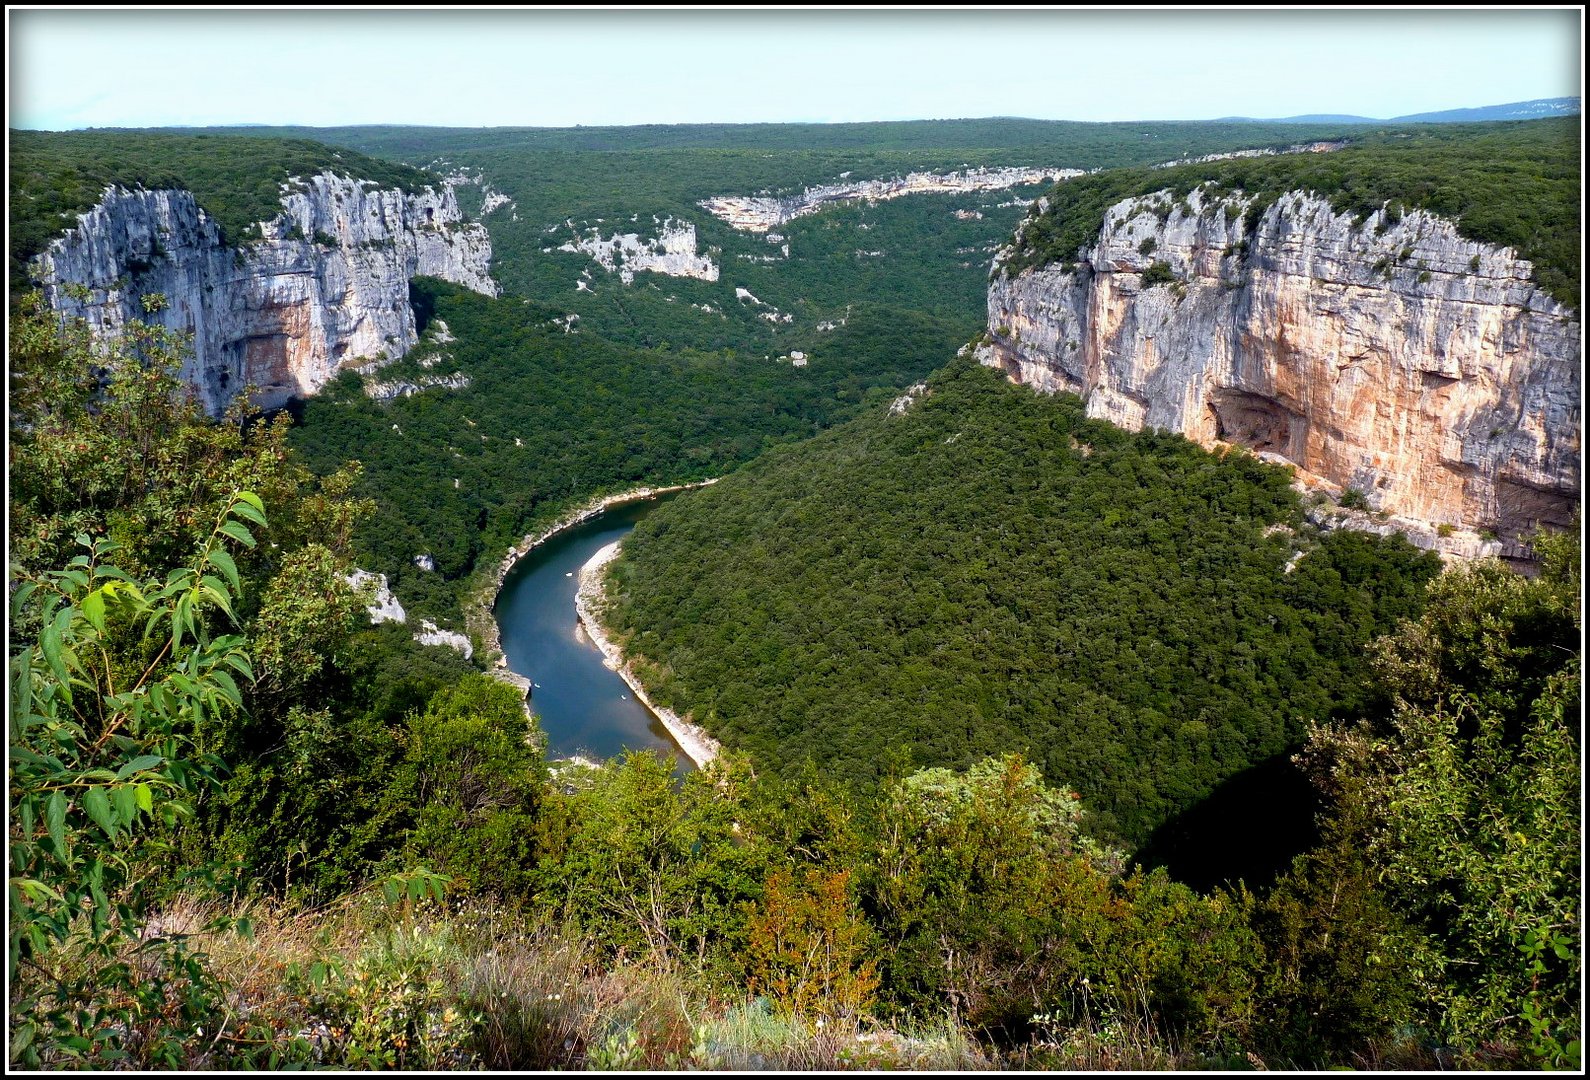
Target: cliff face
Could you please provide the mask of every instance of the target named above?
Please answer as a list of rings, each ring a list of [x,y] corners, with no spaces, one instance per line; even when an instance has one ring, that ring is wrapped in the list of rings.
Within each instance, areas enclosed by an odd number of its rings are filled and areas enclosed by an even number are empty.
[[[239,249],[222,246],[216,227],[187,191],[108,189],[100,203],[38,258],[37,268],[49,304],[64,315],[85,318],[100,338],[116,338],[132,319],[146,319],[193,335],[193,352],[182,372],[209,412],[217,415],[246,383],[259,386],[258,404],[271,408],[320,389],[344,363],[403,355],[418,340],[407,285],[413,275],[433,275],[490,295],[498,292],[489,275],[490,242],[484,226],[464,223],[450,186],[409,195],[325,173],[287,186],[278,218],[261,224],[262,240]],[[167,307],[146,317],[142,297],[162,293]]]
[[[782,198],[757,196],[720,196],[701,201],[699,205],[737,230],[762,233],[833,204],[855,200],[882,201],[914,194],[940,194],[995,190],[1082,175],[1081,169],[1002,168],[975,168],[943,174],[920,172],[887,179],[854,181],[806,188],[800,195]]]
[[[1369,505],[1428,533],[1483,529],[1517,537],[1540,523],[1569,526],[1580,494],[1580,327],[1578,317],[1532,285],[1530,264],[1501,249],[1462,239],[1451,222],[1417,211],[1391,222],[1380,212],[1360,223],[1301,191],[1286,194],[1262,214],[1251,234],[1244,228],[1245,199],[1203,202],[1196,191],[1162,218],[1153,208],[1174,203],[1168,192],[1124,201],[1108,209],[1099,237],[1073,269],[1059,263],[1003,278],[996,263],[989,294],[989,335],[977,352],[981,361],[1043,391],[1072,391],[1087,399],[1087,413],[1135,430],[1146,426],[1180,432],[1206,446],[1233,442],[1296,465],[1301,481],[1330,490],[1358,489]],[[1427,545],[1462,552],[1465,537]]]

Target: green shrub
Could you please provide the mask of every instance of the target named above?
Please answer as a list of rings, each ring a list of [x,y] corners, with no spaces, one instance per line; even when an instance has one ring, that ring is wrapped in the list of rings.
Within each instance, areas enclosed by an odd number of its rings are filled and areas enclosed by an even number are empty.
[[[1155,261],[1141,274],[1141,281],[1144,288],[1149,288],[1157,285],[1173,283],[1179,280],[1168,263],[1161,261]]]

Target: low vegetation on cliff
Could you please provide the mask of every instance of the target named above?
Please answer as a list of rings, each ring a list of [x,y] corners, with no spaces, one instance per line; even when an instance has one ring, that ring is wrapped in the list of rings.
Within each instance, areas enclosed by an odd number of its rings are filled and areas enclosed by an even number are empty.
[[[1580,303],[1580,211],[1581,183],[1579,125],[1576,117],[1535,121],[1463,125],[1424,125],[1411,130],[1378,130],[1355,136],[1350,146],[1332,152],[1239,158],[1164,169],[1124,169],[1062,182],[1048,193],[1049,209],[1030,217],[1002,269],[1011,275],[1029,267],[1077,260],[1079,250],[1095,243],[1107,208],[1121,200],[1168,189],[1175,199],[1206,183],[1212,196],[1237,190],[1252,198],[1246,214],[1250,226],[1282,192],[1301,189],[1328,198],[1336,212],[1368,217],[1386,206],[1396,217],[1415,207],[1452,219],[1463,236],[1492,245],[1509,246],[1534,264],[1536,282],[1557,300],[1577,308]]]

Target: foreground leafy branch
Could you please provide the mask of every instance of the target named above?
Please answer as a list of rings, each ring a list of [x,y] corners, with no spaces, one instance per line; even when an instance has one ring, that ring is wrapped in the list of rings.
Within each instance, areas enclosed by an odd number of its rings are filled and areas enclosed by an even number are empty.
[[[157,824],[168,827],[191,814],[194,794],[216,778],[220,760],[195,751],[195,738],[212,718],[243,706],[237,679],[253,680],[252,667],[241,635],[212,633],[210,622],[236,623],[232,605],[242,586],[228,543],[251,547],[256,543],[246,523],[266,524],[261,499],[241,490],[230,500],[193,562],[159,578],[136,579],[115,565],[116,543],[80,534],[76,541],[87,550],[60,569],[29,576],[13,571],[11,625],[39,627],[10,657],[9,834],[10,841],[8,975],[11,985],[11,1060],[37,1067],[43,1056],[101,1062],[121,1060],[136,1035],[146,1059],[178,1061],[181,1042],[217,991],[198,957],[188,954],[181,935],[165,934],[148,921],[149,897],[138,888],[136,868],[158,842]]]

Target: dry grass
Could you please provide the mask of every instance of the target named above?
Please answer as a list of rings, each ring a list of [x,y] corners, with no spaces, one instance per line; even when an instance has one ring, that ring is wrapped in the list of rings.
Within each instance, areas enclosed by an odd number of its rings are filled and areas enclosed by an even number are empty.
[[[1208,1067],[1147,1021],[1118,1014],[1078,1027],[1041,1031],[1035,1043],[1002,1058],[981,1047],[953,1019],[913,1029],[885,1030],[866,1019],[810,1019],[779,1012],[766,998],[711,998],[697,979],[664,956],[605,963],[583,938],[565,927],[478,902],[389,906],[378,893],[365,893],[324,908],[293,909],[258,900],[230,906],[181,901],[166,906],[151,923],[150,933],[185,934],[225,991],[211,1027],[189,1047],[186,1068],[325,1066],[348,1068],[484,1068],[492,1070],[967,1071],[1001,1068],[1142,1071]],[[1418,1067],[1390,1050],[1370,1065],[1394,1068]],[[222,919],[251,921],[252,936],[214,928]],[[1265,1062],[1250,1059],[1235,1067],[1265,1068]]]

